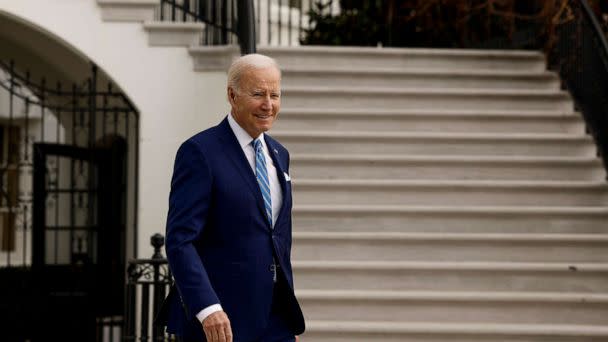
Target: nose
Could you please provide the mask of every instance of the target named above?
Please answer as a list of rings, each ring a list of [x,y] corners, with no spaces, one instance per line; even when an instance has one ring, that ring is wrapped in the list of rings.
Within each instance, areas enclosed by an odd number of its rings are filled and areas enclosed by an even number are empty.
[[[270,96],[268,95],[267,97],[266,95],[262,101],[262,108],[266,109],[270,109],[272,106],[272,102]]]

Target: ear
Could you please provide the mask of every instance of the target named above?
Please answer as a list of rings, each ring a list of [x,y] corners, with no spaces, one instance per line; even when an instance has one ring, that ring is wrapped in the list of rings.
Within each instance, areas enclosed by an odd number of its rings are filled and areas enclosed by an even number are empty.
[[[236,97],[237,95],[235,91],[232,87],[228,87],[227,90],[228,99],[231,105],[234,105],[236,100]]]

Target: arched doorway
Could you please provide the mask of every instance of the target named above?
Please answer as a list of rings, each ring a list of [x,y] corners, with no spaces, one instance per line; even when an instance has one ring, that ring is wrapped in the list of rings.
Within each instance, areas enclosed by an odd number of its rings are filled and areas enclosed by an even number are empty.
[[[134,254],[136,227],[137,162],[139,117],[137,110],[113,82],[93,62],[73,53],[59,42],[53,47],[75,64],[56,68],[57,61],[18,41],[19,35],[36,35],[43,40],[44,33],[14,21],[15,41],[0,35],[0,45],[5,47],[0,53],[0,240],[0,319],[5,327],[3,336],[16,341],[78,340],[83,341],[99,340],[105,336],[120,335],[111,327],[121,325],[124,307],[125,263]]]

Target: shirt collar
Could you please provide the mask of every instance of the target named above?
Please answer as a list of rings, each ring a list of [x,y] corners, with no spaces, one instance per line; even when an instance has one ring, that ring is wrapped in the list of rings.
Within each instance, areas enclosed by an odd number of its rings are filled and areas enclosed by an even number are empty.
[[[239,125],[233,117],[231,112],[228,115],[228,122],[239,143],[239,144],[243,150],[248,145],[254,146],[250,144],[254,139]],[[264,133],[261,133],[257,138],[261,138],[262,146],[266,149],[266,145],[264,137]]]

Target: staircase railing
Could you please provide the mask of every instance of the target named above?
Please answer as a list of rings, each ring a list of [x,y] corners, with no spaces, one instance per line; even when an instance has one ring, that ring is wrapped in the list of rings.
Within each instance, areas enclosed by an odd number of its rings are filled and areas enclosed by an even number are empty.
[[[252,53],[256,52],[255,30],[253,0],[160,0],[161,4],[159,12],[160,20],[164,21],[185,22],[201,22],[205,24],[203,32],[201,45],[223,45],[237,43],[237,41],[240,46],[242,54]]]
[[[582,113],[586,122],[588,131],[592,134],[598,147],[599,153],[603,158],[605,168],[608,170],[608,43],[599,23],[587,0],[572,0],[571,5],[573,11],[571,20],[559,27],[557,31],[557,41],[549,55],[549,64],[551,68],[559,72],[565,86],[573,96],[577,107]]]
[[[151,244],[154,248],[154,255],[149,259],[137,259],[129,261],[127,272],[125,318],[123,329],[123,341],[174,341],[175,337],[166,333],[163,327],[154,324],[154,318],[158,315],[165,297],[173,282],[166,258],[162,255],[161,250],[164,245],[164,237],[160,234],[156,234],[151,237]]]

